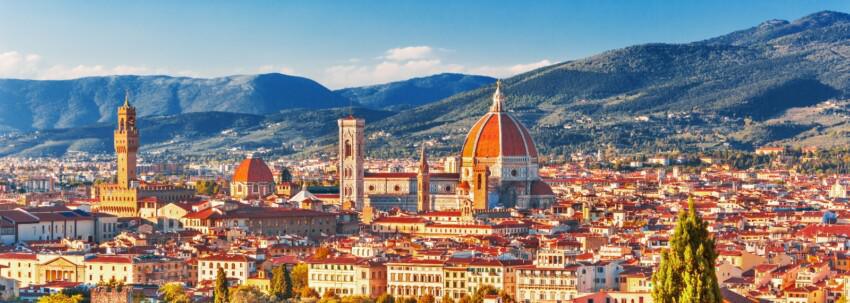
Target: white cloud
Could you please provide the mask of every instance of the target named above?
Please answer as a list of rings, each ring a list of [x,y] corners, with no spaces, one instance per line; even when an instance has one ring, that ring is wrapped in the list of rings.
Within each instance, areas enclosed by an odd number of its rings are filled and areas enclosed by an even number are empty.
[[[398,61],[417,60],[431,58],[434,56],[434,50],[429,46],[409,46],[407,47],[395,48],[387,50],[383,58],[393,61]]]
[[[508,77],[553,64],[550,60],[546,59],[535,62],[505,66],[483,66],[471,68],[468,71],[473,74],[478,74],[496,77]]]
[[[67,79],[71,79],[85,77],[115,75],[166,75],[171,74],[168,69],[158,68],[151,68],[144,66],[120,65],[115,66],[93,65],[79,65],[73,66],[55,65],[40,71],[35,78],[44,80]]]
[[[0,52],[0,78],[15,78],[32,79],[53,80],[70,79],[83,77],[113,75],[164,75],[197,76],[197,73],[190,71],[179,71],[173,72],[165,68],[151,68],[146,66],[120,65],[110,66],[97,64],[95,65],[67,65],[61,64],[51,65],[44,63],[41,56],[37,54],[27,54],[16,51],[9,51],[5,52]]]
[[[15,51],[0,52],[0,77],[4,77],[25,78],[30,77],[37,72],[39,63],[42,58],[36,54],[25,54]]]
[[[446,49],[420,45],[394,48],[384,51],[381,55],[371,59],[350,58],[339,63],[310,73],[312,78],[331,88],[336,88],[377,84],[448,72],[485,75],[502,78],[507,77],[552,64],[551,60],[545,59],[534,62],[509,65],[495,65],[471,66],[447,62],[444,56],[455,51]],[[0,78],[49,79],[69,79],[93,76],[116,75],[170,75],[192,77],[211,77],[211,75],[188,70],[172,70],[167,68],[131,65],[107,65],[99,64],[87,65],[49,64],[39,54],[14,51],[0,52]],[[287,66],[276,64],[267,64],[255,68],[237,69],[233,73],[268,73],[275,72],[298,76],[299,72]]]
[[[256,71],[259,73],[279,73],[289,75],[296,75],[296,71],[292,68],[284,66],[278,66],[270,64],[266,65],[265,65],[258,67]]]
[[[383,56],[376,57],[377,61],[370,64],[358,61],[350,61],[346,64],[334,65],[326,68],[320,79],[323,84],[332,88],[339,88],[377,84],[447,72],[485,75],[497,77],[507,77],[552,64],[550,60],[546,59],[534,62],[502,66],[466,66],[459,64],[446,63],[440,57],[441,49],[428,46],[410,46],[390,49],[386,51]]]

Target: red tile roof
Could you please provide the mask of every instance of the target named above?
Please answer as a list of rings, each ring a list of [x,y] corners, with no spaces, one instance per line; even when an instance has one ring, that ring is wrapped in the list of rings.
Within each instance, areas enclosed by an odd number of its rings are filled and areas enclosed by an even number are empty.
[[[29,260],[37,260],[37,255],[33,254],[25,253],[3,253],[1,254],[0,255],[0,259],[10,259]]]
[[[210,261],[231,262],[248,262],[252,259],[243,255],[221,254],[216,255],[210,255],[199,258],[199,260],[204,261]]]
[[[132,257],[128,256],[94,256],[96,257],[86,260],[85,261],[85,262],[94,263],[125,263],[129,264],[134,262],[133,261]]]
[[[260,158],[249,158],[242,161],[234,173],[233,177],[233,181],[238,182],[274,182],[274,178],[271,171],[264,161]]]

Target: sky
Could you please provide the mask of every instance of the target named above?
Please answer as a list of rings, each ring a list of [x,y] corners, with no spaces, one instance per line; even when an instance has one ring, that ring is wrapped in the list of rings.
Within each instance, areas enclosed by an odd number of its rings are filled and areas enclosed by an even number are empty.
[[[700,40],[753,26],[770,19],[793,20],[824,9],[850,13],[850,1],[813,0],[683,1],[623,0],[505,1],[485,0],[372,1],[368,0],[326,1],[23,1],[0,0],[0,78],[47,79],[68,79],[88,76],[122,74],[162,74],[178,76],[206,77],[277,72],[311,78],[332,89],[383,83],[444,72],[454,72],[506,77],[540,67],[631,45],[652,42],[679,43]]]

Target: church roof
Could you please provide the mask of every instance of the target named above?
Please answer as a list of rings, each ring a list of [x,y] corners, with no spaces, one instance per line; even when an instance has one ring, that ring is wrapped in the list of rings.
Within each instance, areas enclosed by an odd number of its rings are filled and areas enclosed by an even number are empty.
[[[533,141],[527,129],[509,113],[502,110],[503,97],[499,86],[493,97],[493,104],[489,112],[477,121],[470,130],[464,142],[461,157],[478,157],[523,156],[536,158],[538,154]]]
[[[308,191],[306,186],[304,186],[302,190],[294,196],[293,197],[289,199],[289,201],[294,202],[300,202],[308,200],[312,201],[315,200],[320,200],[320,199],[310,192]]]
[[[238,182],[274,182],[274,178],[271,171],[264,161],[260,158],[251,157],[242,161],[236,170],[233,176],[233,181]]]
[[[535,196],[546,195],[554,195],[554,193],[549,185],[542,181],[538,180],[533,182],[531,187],[530,194]]]

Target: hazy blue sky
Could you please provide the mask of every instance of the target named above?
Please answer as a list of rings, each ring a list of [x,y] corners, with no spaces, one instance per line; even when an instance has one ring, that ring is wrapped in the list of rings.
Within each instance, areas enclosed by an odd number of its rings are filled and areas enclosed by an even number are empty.
[[[752,26],[769,19],[792,20],[823,9],[850,12],[850,1],[778,0],[754,1],[635,1],[442,1],[419,1],[0,1],[0,77],[59,79],[108,74],[164,74],[209,77],[266,72],[282,72],[310,77],[332,88],[378,83],[447,71],[485,74],[502,77],[543,65],[586,56],[610,49],[646,42],[686,42],[703,39]]]

